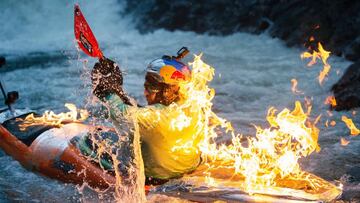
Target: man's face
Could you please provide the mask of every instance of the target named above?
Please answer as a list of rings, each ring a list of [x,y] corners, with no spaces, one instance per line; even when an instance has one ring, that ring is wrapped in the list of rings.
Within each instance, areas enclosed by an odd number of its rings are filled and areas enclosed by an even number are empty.
[[[144,96],[145,96],[149,106],[150,105],[157,103],[155,101],[156,93],[148,91],[145,87],[144,92]]]
[[[155,104],[159,103],[167,106],[173,102],[178,100],[179,98],[179,88],[181,88],[177,85],[171,85],[158,83],[152,82],[152,83],[145,80],[144,87],[144,94],[149,105]]]
[[[157,103],[156,102],[156,95],[158,91],[158,90],[154,88],[152,84],[147,81],[145,81],[144,86],[144,96],[145,96],[149,106],[150,105]]]

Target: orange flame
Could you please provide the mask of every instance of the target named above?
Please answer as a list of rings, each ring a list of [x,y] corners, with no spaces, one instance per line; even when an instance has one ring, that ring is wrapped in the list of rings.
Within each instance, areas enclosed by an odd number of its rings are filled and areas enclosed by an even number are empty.
[[[321,70],[318,77],[319,83],[321,86],[323,82],[325,78],[325,76],[326,78],[331,68],[331,66],[327,64],[325,64],[322,71]]]
[[[246,137],[235,134],[230,122],[217,116],[211,109],[212,105],[211,101],[215,95],[215,91],[207,86],[207,83],[212,80],[214,73],[214,69],[203,62],[199,56],[195,56],[194,62],[190,64],[192,67],[192,78],[190,83],[182,84],[180,89],[186,99],[185,103],[177,107],[178,110],[185,106],[193,108],[200,108],[204,112],[205,118],[199,120],[199,126],[203,126],[204,130],[204,138],[198,146],[202,153],[203,159],[209,168],[218,168],[220,162],[222,166],[226,165],[230,169],[234,170],[234,175],[240,175],[244,178],[245,190],[250,193],[253,191],[266,191],[267,187],[276,185],[279,180],[286,177],[295,180],[303,180],[304,177],[300,177],[303,172],[300,168],[298,161],[301,157],[305,157],[315,151],[319,151],[318,140],[319,129],[315,127],[315,123],[320,119],[319,115],[314,122],[310,122],[308,118],[311,110],[311,104],[308,100],[308,112],[305,113],[299,101],[295,102],[295,106],[294,110],[285,109],[276,115],[276,109],[272,106],[268,111],[267,120],[271,126],[267,128],[262,128],[255,125],[256,133],[255,137],[250,136]],[[216,128],[221,127],[227,132],[232,135],[232,142],[228,145],[219,145],[214,141],[218,134]],[[204,173],[207,181],[213,185],[217,183],[206,173]],[[202,123],[208,123],[209,125],[202,125]],[[187,146],[174,146],[178,148]]]
[[[335,107],[337,104],[336,100],[334,96],[328,96],[324,102],[324,104],[327,104],[333,106],[331,107]]]
[[[352,136],[356,136],[360,134],[360,130],[356,127],[352,120],[352,119],[345,117],[347,116],[342,116],[342,120],[347,126],[350,129],[350,133]]]
[[[335,122],[334,120],[330,122],[330,124],[333,128],[336,124],[336,120]]]
[[[346,146],[351,142],[345,139],[346,138],[342,138],[341,137],[340,142],[342,146]]]
[[[298,81],[294,78],[292,79],[291,80],[292,85],[291,89],[294,94],[303,94],[303,92],[297,89]]]
[[[255,138],[251,137],[247,137],[247,147],[240,141],[242,136],[233,136],[233,140],[231,145],[218,147],[214,146],[207,146],[211,149],[202,149],[202,152],[211,157],[211,160],[222,160],[228,163],[232,163],[236,173],[241,174],[245,177],[246,189],[250,193],[254,190],[259,190],[259,187],[265,190],[267,186],[276,185],[276,180],[280,178],[290,177],[296,179],[302,172],[297,161],[302,157],[306,157],[314,151],[321,150],[317,143],[319,130],[310,122],[307,123],[307,117],[302,108],[300,102],[296,101],[294,111],[285,109],[276,115],[273,107],[269,109],[267,119],[271,128],[263,129],[256,126],[257,132]]]
[[[26,128],[30,126],[41,125],[51,125],[60,127],[61,126],[63,122],[79,122],[83,121],[87,119],[89,115],[88,111],[83,109],[78,109],[75,105],[70,103],[66,103],[65,105],[70,111],[65,113],[61,113],[57,114],[52,111],[45,111],[43,115],[39,117],[35,117],[33,113],[27,116],[19,126],[21,131],[22,130],[26,130]],[[78,118],[78,114],[80,114],[80,118]]]
[[[312,108],[312,98],[306,97],[305,96],[304,101],[305,106],[307,109],[307,113],[305,114],[310,115]]]
[[[183,102],[170,105],[168,109],[169,113],[173,114],[170,128],[181,129],[194,122],[202,137],[195,137],[187,143],[175,141],[173,147],[169,150],[190,150],[201,154],[204,164],[199,167],[203,167],[206,171],[201,171],[197,174],[204,179],[201,181],[211,185],[219,185],[219,179],[210,171],[225,167],[228,177],[241,177],[239,189],[248,193],[275,194],[288,191],[286,188],[293,188],[297,190],[303,195],[306,188],[317,190],[322,188],[327,184],[309,176],[300,167],[298,160],[309,155],[313,152],[321,150],[318,144],[319,129],[314,124],[320,120],[320,115],[313,121],[309,118],[311,111],[311,102],[309,98],[306,99],[307,112],[305,113],[300,102],[296,101],[293,111],[286,108],[279,112],[273,107],[269,108],[267,116],[269,127],[265,128],[255,125],[256,133],[253,137],[236,134],[230,122],[218,116],[212,110],[212,101],[216,91],[208,86],[214,75],[214,68],[203,62],[200,55],[195,57],[193,62],[189,64],[192,68],[192,76],[190,82],[179,84],[181,95],[185,98]],[[232,138],[230,144],[220,144],[215,141],[224,131]],[[201,112],[198,119],[188,120],[192,118],[186,116],[186,112]],[[332,198],[340,192],[336,189],[330,194]],[[276,191],[268,189],[275,187],[281,188]],[[297,183],[304,185],[304,187],[298,188]]]
[[[317,63],[317,59],[321,59],[322,63],[324,64],[323,69],[324,70],[321,70],[318,77],[319,83],[321,86],[323,82],[323,81],[327,76],[331,68],[332,67],[328,64],[327,60],[329,57],[331,52],[325,50],[321,44],[322,43],[318,43],[318,51],[313,50],[313,52],[312,53],[308,52],[304,52],[301,56],[302,59],[307,58],[311,58],[311,60],[312,61],[308,62],[307,66],[311,66]]]

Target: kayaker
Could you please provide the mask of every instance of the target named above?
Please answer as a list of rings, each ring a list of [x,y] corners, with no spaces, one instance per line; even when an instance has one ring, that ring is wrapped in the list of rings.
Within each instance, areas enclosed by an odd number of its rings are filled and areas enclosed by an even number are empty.
[[[194,112],[186,108],[181,110],[175,106],[184,102],[182,94],[181,96],[179,83],[189,82],[191,77],[191,69],[179,60],[187,53],[179,51],[179,57],[167,56],[154,60],[147,66],[146,71],[144,87],[144,94],[149,106],[141,107],[132,105],[131,99],[125,92],[122,86],[123,82],[122,72],[116,63],[106,58],[95,64],[92,74],[92,79],[94,87],[93,93],[109,108],[111,120],[115,121],[120,117],[126,118],[130,114],[135,115],[139,128],[141,139],[141,145],[146,177],[163,180],[179,177],[186,173],[193,171],[200,164],[201,156],[197,145],[201,139],[203,126],[202,122],[199,122],[202,117],[202,112]],[[174,121],[180,114],[184,114],[188,118],[189,122],[180,126],[174,126]]]

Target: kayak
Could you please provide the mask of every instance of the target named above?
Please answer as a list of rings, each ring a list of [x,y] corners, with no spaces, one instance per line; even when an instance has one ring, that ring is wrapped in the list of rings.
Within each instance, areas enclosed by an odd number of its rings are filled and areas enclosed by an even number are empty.
[[[116,181],[113,170],[104,170],[101,165],[83,154],[76,143],[90,132],[99,127],[87,125],[82,123],[66,123],[61,126],[43,125],[28,126],[25,131],[21,127],[24,118],[33,112],[18,112],[16,117],[9,116],[10,112],[0,113],[0,147],[4,152],[18,161],[21,165],[27,169],[44,175],[50,178],[69,183],[80,185],[86,183],[91,187],[105,190],[115,185]],[[181,178],[172,180],[166,183],[162,183],[155,186],[145,186],[145,191],[149,194],[162,194],[200,202],[221,200],[235,202],[307,202],[330,201],[338,198],[341,194],[341,189],[333,184],[318,177],[310,173],[303,173],[310,182],[299,180],[285,180],[279,181],[279,185],[275,186],[267,186],[266,190],[253,190],[250,195],[246,188],[244,178],[236,174],[228,168],[219,164],[218,167],[209,169],[204,163],[190,174],[186,174]],[[319,186],[313,188],[311,182]],[[212,181],[208,181],[210,177]]]
[[[87,125],[80,123],[68,123],[59,127],[51,125],[45,125],[28,126],[25,130],[20,127],[25,117],[34,112],[19,112],[17,116],[7,119],[6,114],[10,116],[10,112],[4,112],[0,114],[0,148],[7,154],[15,159],[26,169],[40,173],[48,177],[59,180],[66,183],[71,183],[81,185],[85,183],[94,188],[102,189],[106,189],[115,184],[115,176],[108,171],[104,170],[96,163],[91,161],[84,156],[76,146],[74,142],[95,128],[94,126]]]
[[[311,173],[305,172],[297,179],[290,179],[286,178],[277,181],[276,185],[261,186],[257,188],[252,188],[250,192],[247,189],[247,184],[242,176],[234,172],[234,170],[224,165],[219,165],[215,168],[209,168],[205,165],[202,165],[190,174],[188,174],[181,178],[181,182],[191,186],[188,195],[190,200],[198,201],[207,196],[216,199],[220,199],[228,201],[253,202],[329,202],[340,197],[342,193],[341,186],[337,186]],[[161,189],[164,191],[176,195],[175,191]],[[207,176],[203,174],[208,174]],[[165,185],[161,187],[166,187]]]

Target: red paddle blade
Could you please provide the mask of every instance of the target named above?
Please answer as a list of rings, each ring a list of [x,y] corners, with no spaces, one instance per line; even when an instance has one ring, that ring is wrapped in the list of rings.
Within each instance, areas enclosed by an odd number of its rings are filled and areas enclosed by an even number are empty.
[[[75,5],[74,10],[74,27],[75,37],[77,41],[80,48],[88,55],[92,57],[96,57],[100,58],[104,57],[100,49],[97,41],[94,35],[93,34],[91,29],[84,17],[79,7],[79,5]]]

